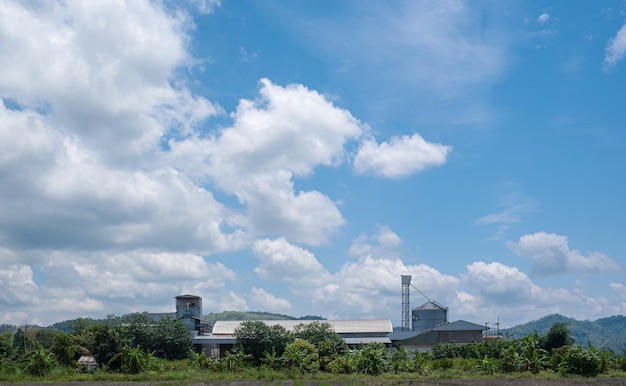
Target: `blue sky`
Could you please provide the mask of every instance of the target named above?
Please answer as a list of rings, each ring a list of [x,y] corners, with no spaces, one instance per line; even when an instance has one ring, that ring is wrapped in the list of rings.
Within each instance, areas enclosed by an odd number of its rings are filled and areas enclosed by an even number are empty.
[[[205,313],[229,310],[269,311],[297,316],[316,315],[334,319],[387,318],[401,325],[401,274],[413,275],[413,284],[431,298],[449,307],[449,318],[513,326],[554,312],[584,320],[626,313],[624,263],[626,252],[626,142],[624,101],[626,97],[626,3],[622,1],[397,1],[392,4],[370,1],[187,1],[82,2],[77,1],[5,1],[0,11],[0,323],[50,323],[78,317],[100,317],[138,311],[169,311],[177,294],[189,293],[203,296]],[[413,289],[411,308],[427,300]]]

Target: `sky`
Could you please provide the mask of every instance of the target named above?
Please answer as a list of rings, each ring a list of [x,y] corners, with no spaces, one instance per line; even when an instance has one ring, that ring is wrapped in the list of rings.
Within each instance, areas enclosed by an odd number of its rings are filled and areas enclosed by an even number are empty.
[[[395,327],[402,324],[401,275],[412,275],[411,309],[431,299],[449,307],[448,318],[507,328],[554,313],[583,320],[626,314],[626,109],[626,1],[545,0],[527,1],[398,0],[391,3],[365,0],[321,1],[238,0],[26,1],[1,0],[0,5],[0,323],[48,325],[77,317],[105,318],[109,314],[174,311],[174,297],[183,293],[202,296],[204,314],[231,310],[266,311],[296,316],[314,315],[330,319],[390,319]]]

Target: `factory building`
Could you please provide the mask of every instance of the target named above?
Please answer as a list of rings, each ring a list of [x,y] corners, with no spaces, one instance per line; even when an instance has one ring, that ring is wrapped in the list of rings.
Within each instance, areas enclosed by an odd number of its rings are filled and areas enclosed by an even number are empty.
[[[484,331],[488,329],[486,326],[462,320],[448,323],[448,308],[430,299],[419,290],[411,284],[411,275],[401,275],[402,291],[402,331],[393,332],[388,335],[394,347],[403,347],[410,351],[430,351],[435,344],[450,343],[469,343],[482,341]],[[408,287],[412,287],[427,299],[427,302],[411,311],[411,322],[409,323],[410,296]]]
[[[393,330],[393,328],[390,320],[263,320],[261,321],[269,326],[278,325],[283,327],[288,331],[293,331],[297,325],[318,322],[328,323],[337,334],[341,336],[349,347],[356,347],[364,344],[376,342],[390,346],[392,343],[388,336]],[[235,329],[241,325],[244,321],[216,321],[210,334],[198,335],[194,336],[193,341],[194,345],[199,349],[205,349],[207,353],[213,356],[224,356],[226,352],[231,350],[234,346],[236,342]]]

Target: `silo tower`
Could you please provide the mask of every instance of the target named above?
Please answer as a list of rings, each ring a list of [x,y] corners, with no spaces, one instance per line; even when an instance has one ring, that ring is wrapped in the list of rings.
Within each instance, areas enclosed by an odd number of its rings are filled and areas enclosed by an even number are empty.
[[[418,332],[427,330],[444,323],[447,323],[447,316],[448,308],[429,299],[426,303],[412,310],[413,319],[412,324],[412,331],[416,331]]]

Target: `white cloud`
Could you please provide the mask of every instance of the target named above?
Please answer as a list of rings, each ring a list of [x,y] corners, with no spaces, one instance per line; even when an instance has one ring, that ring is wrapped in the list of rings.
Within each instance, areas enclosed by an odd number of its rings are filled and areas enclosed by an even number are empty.
[[[389,178],[398,178],[405,177],[428,168],[445,164],[447,155],[451,151],[451,147],[427,142],[418,133],[411,136],[393,137],[389,141],[378,144],[373,140],[369,139],[362,142],[354,161],[355,171],[360,174],[371,173],[378,176]]]
[[[13,264],[0,269],[0,303],[5,307],[9,307],[28,308],[36,296],[38,291],[38,287],[33,280],[33,274],[32,270],[29,266],[16,264]]]
[[[605,70],[609,70],[618,64],[623,58],[626,51],[626,24],[620,28],[615,37],[612,38],[608,43],[605,49],[604,66]]]
[[[253,244],[252,249],[257,257],[261,260],[261,264],[253,270],[262,278],[267,279],[288,281],[293,284],[300,284],[310,279],[317,281],[329,274],[326,271],[311,252],[289,243],[283,238],[272,240],[266,239],[257,241]]]
[[[476,320],[495,322],[498,316],[507,327],[528,321],[534,320],[549,314],[557,313],[580,319],[588,319],[595,316],[600,317],[605,316],[609,313],[619,311],[616,307],[602,297],[592,298],[576,291],[571,291],[561,288],[549,288],[539,286],[517,268],[494,262],[490,263],[476,262],[467,266],[467,273],[461,275],[461,282],[464,289],[475,295],[463,294],[453,305],[455,311],[459,308],[464,311],[465,315]],[[469,307],[462,303],[468,300],[472,303]]]
[[[354,240],[353,241],[350,247],[349,254],[352,256],[373,256],[380,259],[386,259],[397,258],[397,248],[401,245],[402,241],[398,235],[392,231],[390,227],[386,226],[379,226],[374,236],[369,238],[367,235],[361,235]],[[376,245],[371,243],[372,239],[376,241]]]
[[[214,12],[215,8],[220,7],[221,5],[221,0],[192,0],[192,3],[197,7],[198,11],[202,14],[209,14]]]
[[[549,14],[545,13],[542,13],[539,17],[538,15],[537,21],[539,24],[543,24],[547,22],[550,18]]]
[[[198,179],[209,178],[222,190],[237,197],[247,208],[252,229],[263,235],[281,234],[290,240],[314,245],[326,242],[345,221],[336,205],[330,198],[317,191],[294,191],[294,177],[305,177],[310,175],[317,165],[336,166],[346,157],[344,146],[347,141],[361,137],[363,130],[360,123],[347,111],[336,107],[322,95],[303,86],[294,84],[282,87],[263,79],[260,84],[259,96],[256,101],[241,100],[236,112],[232,116],[235,124],[220,131],[217,136],[206,138],[193,137],[180,141],[170,141],[171,151],[168,158],[180,169]]]
[[[3,2],[0,8],[0,40],[4,41],[0,49],[0,86],[3,98],[9,97],[26,107],[44,109],[47,119],[62,131],[78,135],[85,144],[96,151],[110,163],[142,162],[159,143],[160,137],[169,131],[186,132],[201,120],[220,111],[205,99],[193,96],[186,89],[176,89],[170,86],[174,68],[188,60],[184,41],[186,20],[182,16],[173,17],[148,1],[136,1],[131,3],[67,1],[25,5],[12,2]]]
[[[614,292],[622,299],[626,302],[626,285],[619,283],[610,282],[609,285]]]
[[[541,232],[522,236],[517,243],[508,241],[507,245],[511,250],[519,256],[526,256],[531,258],[534,262],[532,272],[535,275],[545,275],[577,271],[593,273],[599,273],[603,272],[608,273],[621,270],[622,268],[619,264],[607,255],[597,252],[590,252],[586,256],[577,250],[570,250],[567,237],[551,233]]]
[[[252,301],[256,304],[262,309],[267,310],[273,312],[277,312],[284,313],[289,311],[292,307],[288,300],[284,299],[280,299],[261,288],[252,287]]]

